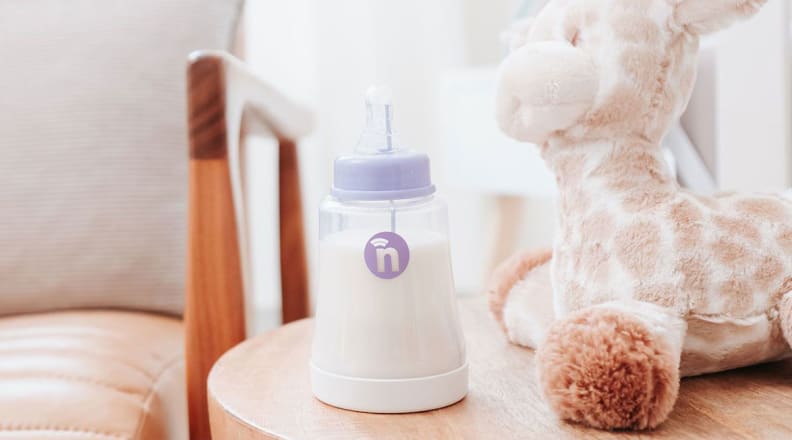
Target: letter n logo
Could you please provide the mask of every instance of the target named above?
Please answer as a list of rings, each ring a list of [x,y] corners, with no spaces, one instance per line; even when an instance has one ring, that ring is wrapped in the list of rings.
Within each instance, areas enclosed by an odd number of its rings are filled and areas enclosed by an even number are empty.
[[[385,231],[376,234],[369,239],[366,244],[364,250],[364,259],[367,266],[371,273],[379,278],[386,279],[392,279],[397,277],[405,271],[409,263],[410,251],[406,242],[401,236],[393,232]]]

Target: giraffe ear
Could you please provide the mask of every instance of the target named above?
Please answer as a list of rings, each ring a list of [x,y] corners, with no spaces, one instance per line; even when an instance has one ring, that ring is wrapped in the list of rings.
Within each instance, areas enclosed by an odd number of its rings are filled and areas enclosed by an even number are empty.
[[[677,0],[677,5],[674,12],[674,21],[693,34],[701,35],[717,31],[727,27],[737,20],[747,18],[753,15],[765,4],[767,0]]]

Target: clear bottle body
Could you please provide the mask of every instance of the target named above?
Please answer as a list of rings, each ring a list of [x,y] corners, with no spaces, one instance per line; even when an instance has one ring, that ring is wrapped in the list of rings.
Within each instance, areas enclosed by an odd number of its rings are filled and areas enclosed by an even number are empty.
[[[459,324],[451,266],[447,227],[447,209],[443,200],[434,195],[415,199],[388,201],[344,202],[330,196],[321,203],[320,211],[319,279],[316,322],[312,362],[321,370],[344,376],[375,379],[399,379],[433,376],[457,369],[465,363],[464,341]]]
[[[319,233],[320,241],[327,235],[350,230],[377,232],[394,229],[400,234],[418,231],[434,232],[447,237],[447,207],[443,199],[436,195],[406,200],[364,201],[341,201],[332,196],[325,197],[320,206]]]

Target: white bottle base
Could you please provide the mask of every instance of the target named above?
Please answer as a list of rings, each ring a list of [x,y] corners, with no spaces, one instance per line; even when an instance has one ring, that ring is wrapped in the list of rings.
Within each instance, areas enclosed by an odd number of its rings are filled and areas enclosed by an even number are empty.
[[[323,370],[311,363],[311,380],[314,395],[323,402],[340,408],[364,412],[379,413],[401,413],[425,411],[445,407],[464,399],[468,391],[468,364],[446,373],[432,376],[406,379],[368,379],[337,375]]]

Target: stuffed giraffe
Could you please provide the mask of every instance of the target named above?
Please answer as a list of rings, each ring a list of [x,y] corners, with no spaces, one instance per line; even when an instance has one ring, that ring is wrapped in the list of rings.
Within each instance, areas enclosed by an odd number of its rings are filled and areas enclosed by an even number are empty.
[[[776,195],[723,194],[708,198],[681,189],[665,165],[659,144],[670,124],[682,114],[693,88],[699,37],[756,12],[765,0],[551,0],[534,20],[520,24],[511,37],[512,51],[500,68],[497,97],[497,119],[502,129],[511,137],[538,145],[544,159],[556,176],[559,193],[558,232],[552,251],[525,252],[500,265],[489,292],[491,309],[512,342],[537,349],[536,360],[539,382],[548,404],[560,418],[604,429],[644,429],[656,427],[668,417],[677,397],[680,376],[703,374],[788,357],[792,338],[792,200]]]

